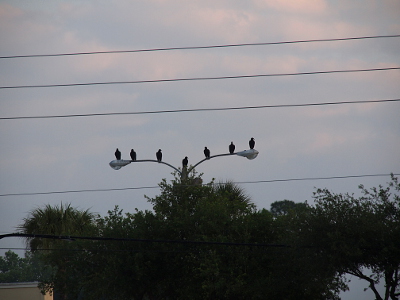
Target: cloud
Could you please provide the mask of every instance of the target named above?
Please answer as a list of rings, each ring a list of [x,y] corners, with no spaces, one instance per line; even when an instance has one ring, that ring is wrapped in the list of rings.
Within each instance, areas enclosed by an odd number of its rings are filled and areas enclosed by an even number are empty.
[[[31,54],[38,50],[41,47],[43,52],[43,42],[50,36],[54,36],[58,33],[57,20],[49,20],[49,15],[44,12],[32,11],[15,6],[12,6],[6,3],[2,3],[0,6],[0,29],[0,33],[3,41],[2,46],[2,52],[6,55]],[[29,48],[29,53],[25,52]]]
[[[317,14],[319,15],[327,13],[328,7],[327,2],[323,0],[301,0],[297,1],[285,0],[260,0],[255,2],[260,5],[264,5],[273,9],[283,12],[287,13],[304,14]]]
[[[0,4],[0,18],[4,23],[7,19],[8,20],[20,17],[24,15],[22,10],[16,7],[6,3],[2,3],[4,4]]]

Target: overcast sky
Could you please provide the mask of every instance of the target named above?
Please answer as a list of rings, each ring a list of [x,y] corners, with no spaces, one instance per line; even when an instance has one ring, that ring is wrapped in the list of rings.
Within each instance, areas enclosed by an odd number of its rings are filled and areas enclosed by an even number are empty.
[[[314,187],[327,188],[336,193],[358,193],[358,184],[370,187],[389,182],[389,176],[270,182],[265,181],[400,173],[400,102],[268,108],[238,110],[30,119],[0,119],[0,233],[14,232],[28,212],[45,204],[58,205],[63,202],[104,215],[117,204],[126,212],[151,208],[143,195],[153,197],[160,192],[156,185],[164,178],[172,180],[172,168],[154,163],[136,163],[116,171],[108,166],[118,146],[124,159],[129,159],[129,149],[135,149],[139,159],[155,159],[155,151],[162,149],[164,161],[179,168],[185,155],[193,165],[204,158],[203,150],[206,145],[213,155],[228,152],[228,146],[232,140],[238,151],[248,149],[248,140],[254,136],[259,156],[252,160],[236,156],[215,158],[197,166],[206,183],[212,179],[251,183],[240,183],[258,207],[269,209],[272,202],[285,199],[312,202]],[[286,74],[340,70],[357,70],[400,67],[400,37],[355,40],[130,53],[0,59],[0,118],[13,117],[66,115],[253,106],[302,104],[352,101],[391,100],[400,98],[400,70],[394,70],[207,80],[55,87],[17,88],[21,86],[217,77],[268,74]],[[172,1],[161,0],[131,1],[2,1],[0,5],[0,56],[69,53],[276,42],[390,35],[400,35],[400,2],[396,0],[331,1],[325,0]],[[4,194],[55,192],[124,188],[142,188],[134,190],[10,196]],[[364,284],[343,295],[343,299],[373,299],[371,291],[363,292]],[[0,240],[0,248],[23,247],[21,241],[11,238]]]

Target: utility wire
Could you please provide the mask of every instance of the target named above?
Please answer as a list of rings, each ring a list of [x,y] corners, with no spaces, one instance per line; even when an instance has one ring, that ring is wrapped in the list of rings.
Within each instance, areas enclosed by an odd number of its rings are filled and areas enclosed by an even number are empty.
[[[351,101],[331,102],[314,103],[296,104],[265,105],[255,106],[229,107],[221,108],[202,108],[188,109],[166,110],[152,111],[130,112],[99,113],[80,114],[58,115],[34,116],[3,117],[0,117],[0,120],[32,119],[39,119],[60,118],[83,117],[109,116],[116,115],[135,115],[152,114],[171,113],[194,112],[222,111],[235,110],[256,109],[273,108],[296,107],[319,106],[331,105],[354,104],[376,103],[395,102],[400,101],[400,99],[382,99],[380,100]]]
[[[281,244],[259,243],[255,242],[251,243],[247,242],[230,242],[208,241],[182,240],[149,239],[126,238],[108,237],[82,236],[69,236],[61,235],[39,234],[13,233],[8,234],[0,235],[0,239],[11,237],[36,238],[44,239],[63,240],[73,242],[77,240],[102,241],[134,242],[144,243],[159,244],[179,244],[186,245],[190,244],[195,245],[206,245],[229,246],[242,246],[262,248],[268,247],[269,248],[321,248],[321,246],[311,245],[295,245]],[[58,249],[56,250],[79,251],[97,251],[101,252],[108,249]],[[112,249],[110,250],[114,252],[116,250]],[[48,250],[54,250],[52,249],[45,249]]]
[[[209,245],[239,246],[269,247],[282,247],[287,248],[292,246],[281,244],[250,243],[224,242],[200,241],[178,240],[141,239],[129,238],[102,237],[69,236],[51,235],[45,234],[35,234],[13,233],[8,234],[0,235],[0,239],[11,237],[39,238],[61,240],[71,241],[80,240],[103,241],[114,241],[135,242],[156,243],[179,244],[186,244]]]
[[[220,45],[200,46],[177,47],[161,48],[144,49],[132,50],[125,50],[103,51],[83,52],[69,53],[47,54],[14,55],[10,56],[0,56],[0,59],[25,58],[40,57],[74,56],[83,55],[110,54],[130,53],[147,52],[163,51],[180,50],[194,50],[199,49],[222,48],[234,47],[253,46],[263,46],[270,45],[291,44],[301,43],[322,42],[344,41],[353,40],[373,39],[384,38],[393,38],[400,37],[400,35],[380,35],[378,36],[349,37],[345,38],[321,39],[299,40],[290,41],[272,42],[251,43],[231,44]]]
[[[344,73],[367,72],[380,71],[399,70],[400,67],[388,67],[386,68],[355,69],[351,70],[339,70],[317,71],[306,72],[288,73],[263,74],[247,75],[228,76],[212,77],[201,77],[185,78],[163,79],[149,80],[127,81],[120,81],[98,82],[80,83],[58,84],[34,85],[3,86],[0,86],[0,89],[9,89],[32,88],[40,88],[61,87],[84,86],[103,85],[126,84],[158,83],[163,82],[195,81],[212,80],[221,80],[230,79],[249,78],[268,77],[287,76],[310,75],[321,74]]]
[[[99,192],[122,191],[131,190],[152,189],[159,188],[159,186],[145,186],[143,187],[134,187],[122,188],[100,189],[95,189],[73,190],[60,191],[40,192],[16,193],[0,194],[0,197],[13,196],[29,196],[38,195],[61,194],[71,193],[94,192]],[[342,179],[357,178],[374,177],[378,177],[391,176],[392,174],[367,174],[365,175],[353,175],[343,176],[323,177],[295,178],[285,179],[263,180],[255,181],[233,182],[235,184],[251,184],[268,183],[281,182],[302,181],[323,180]],[[398,176],[399,174],[394,174],[392,175]],[[184,186],[191,186],[189,185],[181,185]],[[219,184],[218,182],[213,184]]]
[[[101,249],[97,248],[93,249],[86,248],[82,249],[60,248],[45,248],[35,249],[35,251],[52,251],[75,252],[82,252],[105,253],[110,252],[117,253],[127,252],[142,253],[144,252],[149,253],[187,253],[192,251],[189,248],[186,250],[181,249],[177,250],[178,249],[164,250],[159,250],[146,248],[146,249],[139,247],[138,248],[120,249]],[[31,249],[29,248],[20,248],[22,247],[16,248],[9,247],[7,248],[0,248],[0,250],[8,250],[27,251],[31,251]]]
[[[312,178],[314,177],[306,178],[300,178],[282,179],[268,180],[252,181],[234,182],[237,184],[250,184],[267,183],[278,182],[299,181],[322,180],[343,179],[355,178],[374,177],[378,177],[395,175],[396,176],[400,175],[400,174],[371,174],[367,175],[358,175],[338,176],[328,177]]]
[[[42,192],[14,193],[4,194],[0,194],[0,197],[9,196],[26,196],[39,195],[60,194],[74,193],[91,192],[107,192],[114,191],[133,190],[150,189],[159,188],[159,186],[145,186],[141,187],[137,187],[121,188],[101,189],[92,189],[76,190],[58,191]]]

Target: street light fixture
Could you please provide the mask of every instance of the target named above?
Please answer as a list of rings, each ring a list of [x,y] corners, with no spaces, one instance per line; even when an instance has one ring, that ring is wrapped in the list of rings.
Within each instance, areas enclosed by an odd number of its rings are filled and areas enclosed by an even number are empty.
[[[255,159],[259,153],[257,150],[253,149],[248,149],[250,150],[246,150],[239,152],[233,153],[219,154],[211,156],[200,161],[188,169],[184,168],[182,171],[168,163],[162,161],[154,160],[119,160],[114,160],[109,163],[110,167],[114,169],[114,170],[118,170],[123,167],[133,162],[135,163],[140,162],[150,162],[161,163],[166,165],[172,168],[180,174],[182,178],[186,178],[186,175],[191,171],[197,166],[203,162],[211,159],[216,157],[236,155],[244,157],[250,160]]]
[[[118,170],[124,166],[125,166],[131,163],[133,161],[129,160],[114,160],[109,163],[110,167],[114,169],[114,170]]]

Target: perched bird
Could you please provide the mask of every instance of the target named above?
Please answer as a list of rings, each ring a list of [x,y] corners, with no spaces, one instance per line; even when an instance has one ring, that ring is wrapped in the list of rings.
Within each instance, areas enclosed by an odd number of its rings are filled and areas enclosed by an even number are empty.
[[[115,152],[115,156],[117,160],[121,160],[121,153],[118,148],[117,148]]]
[[[210,151],[206,146],[204,149],[204,153],[206,158],[210,158]]]
[[[254,149],[255,143],[255,141],[253,137],[252,137],[249,142],[249,145],[250,149]]]
[[[162,160],[162,156],[161,149],[159,149],[156,153],[156,157],[158,162],[161,162]]]
[[[130,155],[132,161],[136,161],[136,152],[132,149],[131,148]]]
[[[229,153],[232,154],[233,154],[235,149],[235,146],[232,141],[231,144],[229,146]]]
[[[182,163],[183,167],[187,167],[188,163],[188,157],[186,156],[182,161]]]

